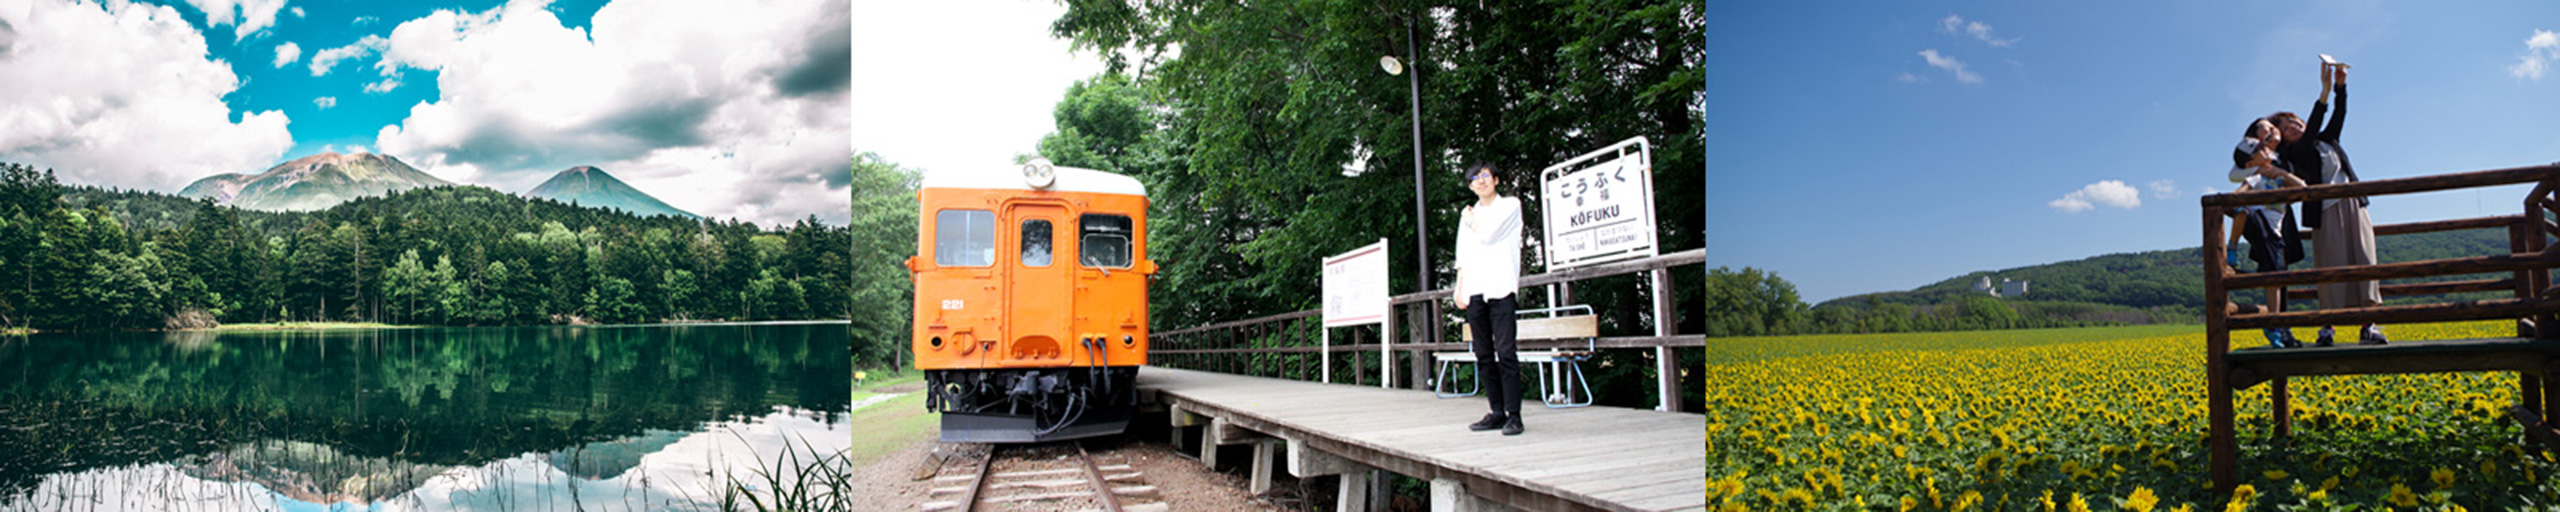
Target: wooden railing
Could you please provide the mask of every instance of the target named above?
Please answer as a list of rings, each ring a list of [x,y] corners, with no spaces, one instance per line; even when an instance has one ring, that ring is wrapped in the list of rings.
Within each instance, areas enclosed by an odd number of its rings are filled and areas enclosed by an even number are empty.
[[[2211,473],[2217,488],[2230,489],[2238,482],[2234,393],[2261,382],[2270,383],[2274,436],[2290,435],[2287,376],[2502,370],[2518,371],[2521,402],[2516,411],[2532,431],[2560,397],[2560,382],[2544,375],[2560,353],[2560,345],[2543,339],[2560,337],[2553,318],[2560,313],[2560,291],[2551,287],[2550,270],[2560,266],[2560,251],[2553,251],[2552,237],[2560,235],[2560,164],[2450,174],[2211,195],[2202,198],[2211,453]],[[2235,208],[2324,199],[2345,199],[2507,185],[2539,184],[2524,200],[2521,214],[2373,226],[2376,237],[2474,229],[2507,229],[2510,243],[2508,253],[2431,260],[2277,271],[2237,276],[2223,261],[2226,218]],[[2231,350],[2231,332],[2236,329],[2477,320],[2515,319],[2518,337],[2450,342],[2397,342],[2391,347],[2358,347],[2347,333],[2341,347]],[[2380,285],[2382,295],[2393,297],[2507,291],[2510,297],[2485,300],[2281,311],[2287,300],[2319,299],[2315,289],[2288,286],[2466,275],[2503,273],[2508,277]],[[2231,292],[2276,287],[2265,311],[2238,315],[2229,309]],[[2320,214],[2306,203],[2300,216]],[[2540,434],[2560,442],[2546,426]]]
[[[1149,358],[1153,364],[1220,372],[1315,381],[1338,381],[1369,385],[1384,381],[1403,388],[1420,388],[1429,375],[1431,351],[1467,350],[1467,344],[1455,340],[1455,328],[1445,328],[1442,302],[1452,294],[1447,288],[1390,296],[1389,324],[1397,327],[1392,340],[1382,340],[1377,329],[1348,329],[1352,337],[1333,339],[1329,348],[1323,345],[1319,311],[1313,309],[1151,333]],[[1658,256],[1525,276],[1519,280],[1521,295],[1555,303],[1540,287],[1554,283],[1569,289],[1573,282],[1627,274],[1647,274],[1643,287],[1652,298],[1653,336],[1606,336],[1589,344],[1600,349],[1655,349],[1657,410],[1679,411],[1679,369],[1673,349],[1704,346],[1704,334],[1677,334],[1676,329],[1675,301],[1669,274],[1669,268],[1704,264],[1703,248]],[[1521,350],[1586,346],[1582,341],[1520,342]],[[1323,375],[1327,357],[1346,363],[1332,375]]]

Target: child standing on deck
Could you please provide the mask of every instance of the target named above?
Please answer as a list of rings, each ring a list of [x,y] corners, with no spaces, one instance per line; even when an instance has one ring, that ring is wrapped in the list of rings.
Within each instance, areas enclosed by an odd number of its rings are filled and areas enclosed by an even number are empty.
[[[2239,242],[2245,238],[2249,243],[2248,259],[2256,263],[2256,273],[2282,270],[2291,263],[2302,259],[2301,241],[2288,204],[2246,206],[2234,211],[2225,262],[2237,273],[2242,257]],[[2275,149],[2283,137],[2267,119],[2259,119],[2252,122],[2233,154],[2234,166],[2229,172],[2229,178],[2242,184],[2236,192],[2305,186],[2305,182],[2287,171],[2276,158]],[[2303,343],[2293,338],[2289,329],[2274,326],[2264,331],[2271,347],[2300,347]],[[2250,311],[2280,311],[2283,306],[2280,300],[2280,287],[2270,287],[2265,291],[2267,303]]]

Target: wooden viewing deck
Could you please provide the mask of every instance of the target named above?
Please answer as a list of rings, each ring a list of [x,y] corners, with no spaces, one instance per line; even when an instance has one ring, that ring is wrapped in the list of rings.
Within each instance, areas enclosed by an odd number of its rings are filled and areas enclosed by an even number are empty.
[[[2560,190],[2560,164],[2211,195],[2202,197],[2204,281],[2206,302],[2210,472],[2217,489],[2231,490],[2239,479],[2235,391],[2267,383],[2274,439],[2290,436],[2289,377],[2376,374],[2487,371],[2516,372],[2519,403],[2510,410],[2530,439],[2560,448],[2560,431],[2549,425],[2549,416],[2560,409],[2560,287],[2553,286],[2551,271],[2560,265]],[[2376,237],[2473,229],[2506,229],[2510,247],[2502,254],[2314,269],[2309,258],[2295,269],[2240,275],[2223,263],[2226,216],[2239,207],[2463,189],[2513,184],[2537,184],[2522,202],[2521,214],[2372,226]],[[2312,284],[2484,274],[2486,278],[2380,285],[2384,297],[2501,291],[2508,297],[2458,302],[2329,307],[2306,311],[2282,311],[2287,299],[2323,301],[2315,289],[2287,287]],[[2464,320],[2514,320],[2517,336],[2445,341],[2398,340],[2384,346],[2357,346],[2357,327],[2366,323],[2442,322]],[[2340,325],[2338,347],[2233,349],[2232,331],[2241,329],[2313,327]],[[2236,312],[2228,309],[2232,292],[2271,287],[2275,311]],[[2301,215],[2316,215],[2307,205]]]
[[[1369,470],[1376,469],[1432,481],[1434,510],[1488,509],[1495,505],[1525,510],[1705,510],[1703,415],[1609,407],[1546,409],[1531,401],[1522,409],[1527,431],[1519,436],[1467,431],[1467,425],[1487,412],[1483,398],[1439,399],[1424,391],[1306,382],[1174,369],[1149,366],[1137,374],[1143,400],[1165,408],[1180,438],[1188,426],[1201,426],[1202,460],[1216,467],[1215,446],[1251,444],[1255,491],[1268,489],[1270,471],[1285,446],[1288,470],[1300,477],[1343,475],[1340,510],[1366,509]]]

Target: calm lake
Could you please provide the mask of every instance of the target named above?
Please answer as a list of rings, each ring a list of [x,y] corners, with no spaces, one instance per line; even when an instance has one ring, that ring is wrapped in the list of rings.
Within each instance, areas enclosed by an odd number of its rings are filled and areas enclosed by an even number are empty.
[[[771,481],[795,482],[796,467],[846,449],[850,375],[847,324],[815,323],[228,332],[0,335],[0,510],[648,510],[716,508],[726,490],[771,496]]]

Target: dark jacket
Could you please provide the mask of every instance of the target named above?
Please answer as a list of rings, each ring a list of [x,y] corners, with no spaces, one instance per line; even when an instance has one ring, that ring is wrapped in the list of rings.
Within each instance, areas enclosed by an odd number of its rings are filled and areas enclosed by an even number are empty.
[[[2338,145],[2346,114],[2347,99],[2345,83],[2341,82],[2333,85],[2332,93],[2336,106],[2335,112],[2330,112],[2327,103],[2316,103],[2306,121],[2306,132],[2297,140],[2287,140],[2278,151],[2278,158],[2309,185],[2329,184],[2324,171],[2328,159],[2334,157],[2343,183],[2360,181],[2345,153]],[[2330,200],[2314,200],[2305,203],[2300,222],[2302,226],[2318,228],[2322,213]],[[2369,199],[2357,198],[2359,205],[2369,205]]]

